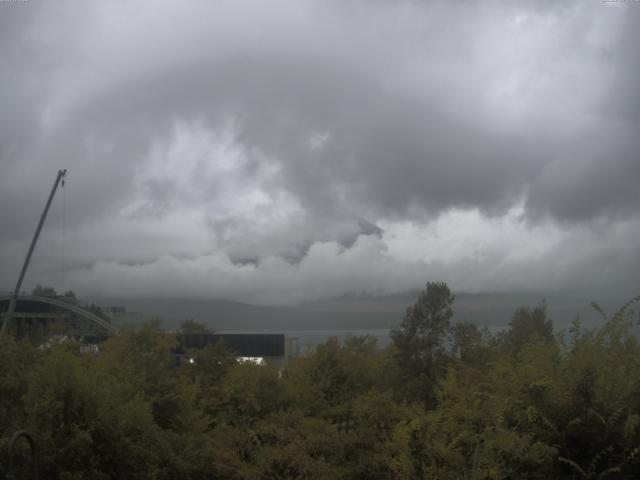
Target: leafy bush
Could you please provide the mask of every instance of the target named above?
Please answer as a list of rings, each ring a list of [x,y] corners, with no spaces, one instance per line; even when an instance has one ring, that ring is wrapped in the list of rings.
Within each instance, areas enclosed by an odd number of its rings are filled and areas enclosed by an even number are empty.
[[[6,444],[11,434],[22,427],[33,433],[38,444],[41,478],[153,479],[424,479],[639,478],[640,469],[640,345],[632,330],[630,303],[595,330],[584,330],[577,319],[570,330],[554,338],[544,307],[518,309],[506,333],[494,338],[470,324],[448,325],[454,296],[438,283],[409,310],[390,347],[380,350],[372,337],[352,337],[342,343],[332,338],[304,358],[293,360],[284,371],[238,363],[220,344],[193,353],[197,363],[176,368],[170,353],[176,341],[152,322],[108,340],[99,355],[82,354],[76,344],[62,344],[45,351],[6,336],[0,345],[0,477],[6,473]],[[412,375],[425,383],[411,384]]]

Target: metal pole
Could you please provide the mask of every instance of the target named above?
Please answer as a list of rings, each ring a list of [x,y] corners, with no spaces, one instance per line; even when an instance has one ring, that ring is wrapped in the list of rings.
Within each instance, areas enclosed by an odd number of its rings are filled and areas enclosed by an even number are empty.
[[[57,176],[43,212],[40,218],[36,231],[34,235],[27,255],[23,264],[19,278],[9,304],[8,309],[4,316],[4,320],[0,332],[0,339],[4,336],[8,324],[11,320],[16,306],[18,296],[29,264],[39,236],[51,204],[60,182],[66,175],[67,169],[62,169],[58,171]]]

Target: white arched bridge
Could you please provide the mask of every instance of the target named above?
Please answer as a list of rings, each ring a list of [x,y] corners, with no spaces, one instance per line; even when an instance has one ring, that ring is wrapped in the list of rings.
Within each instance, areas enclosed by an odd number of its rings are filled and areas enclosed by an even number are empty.
[[[82,307],[52,297],[48,297],[29,295],[20,295],[17,299],[17,303],[19,306],[21,302],[33,302],[50,305],[66,311],[74,313],[83,318],[92,322],[103,329],[108,334],[113,335],[118,333],[116,327],[104,319]],[[0,303],[10,301],[11,297],[7,295],[4,296],[0,295]],[[15,313],[14,316],[20,316],[20,313]]]

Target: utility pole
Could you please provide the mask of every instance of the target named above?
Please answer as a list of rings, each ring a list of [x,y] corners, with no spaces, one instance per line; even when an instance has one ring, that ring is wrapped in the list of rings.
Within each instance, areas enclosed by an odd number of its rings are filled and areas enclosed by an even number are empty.
[[[8,310],[5,314],[0,332],[0,338],[2,338],[6,332],[7,326],[12,319],[16,306],[18,296],[29,264],[39,236],[49,210],[52,201],[60,183],[66,175],[67,170],[64,169],[59,170],[44,210],[41,216],[26,257],[17,283],[9,304]]]

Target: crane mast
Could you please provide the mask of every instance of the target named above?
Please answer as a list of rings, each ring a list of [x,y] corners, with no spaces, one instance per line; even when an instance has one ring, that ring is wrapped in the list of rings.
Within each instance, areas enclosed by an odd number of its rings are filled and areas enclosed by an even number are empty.
[[[8,325],[12,318],[15,310],[18,297],[22,284],[34,250],[41,231],[49,210],[50,206],[61,181],[64,181],[67,171],[65,168],[58,171],[53,187],[49,196],[44,210],[41,216],[27,254],[23,264],[17,284],[10,300],[8,309],[4,316],[3,322],[0,331],[0,339],[4,336]]]

